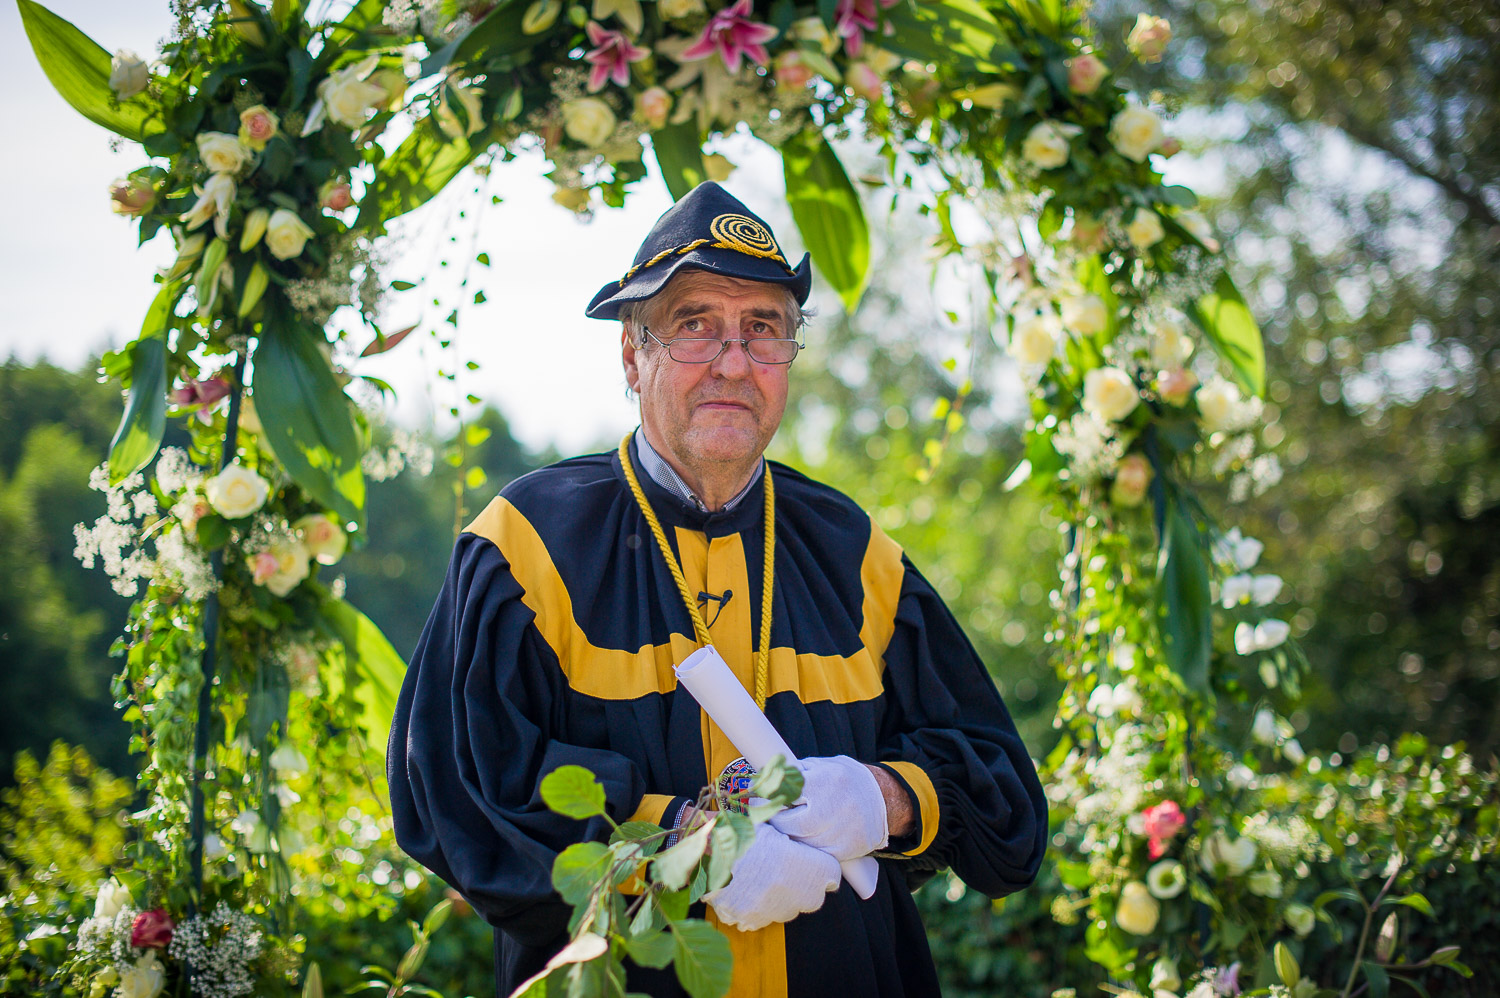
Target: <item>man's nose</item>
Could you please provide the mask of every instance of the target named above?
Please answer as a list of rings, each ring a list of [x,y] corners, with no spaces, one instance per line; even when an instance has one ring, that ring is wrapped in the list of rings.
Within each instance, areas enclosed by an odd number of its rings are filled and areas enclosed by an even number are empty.
[[[712,365],[713,374],[728,378],[737,378],[747,376],[750,372],[752,363],[745,344],[739,338],[726,340],[724,348]]]

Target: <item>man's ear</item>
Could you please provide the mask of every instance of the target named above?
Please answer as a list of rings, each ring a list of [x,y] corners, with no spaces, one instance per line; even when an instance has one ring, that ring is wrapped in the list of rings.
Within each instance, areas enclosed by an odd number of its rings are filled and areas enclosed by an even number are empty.
[[[622,323],[621,339],[622,347],[622,362],[628,388],[633,392],[639,393],[638,352],[640,348],[635,345],[631,337],[629,325]]]

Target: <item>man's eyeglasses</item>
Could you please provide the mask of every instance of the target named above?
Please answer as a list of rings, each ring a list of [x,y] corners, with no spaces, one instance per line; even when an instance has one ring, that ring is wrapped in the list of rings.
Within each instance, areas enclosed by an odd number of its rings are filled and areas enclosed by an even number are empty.
[[[768,365],[783,365],[791,363],[804,345],[795,339],[776,337],[742,338],[713,338],[679,337],[665,342],[645,327],[641,326],[645,335],[665,347],[671,359],[680,363],[701,364],[714,362],[732,343],[740,343],[752,361]]]

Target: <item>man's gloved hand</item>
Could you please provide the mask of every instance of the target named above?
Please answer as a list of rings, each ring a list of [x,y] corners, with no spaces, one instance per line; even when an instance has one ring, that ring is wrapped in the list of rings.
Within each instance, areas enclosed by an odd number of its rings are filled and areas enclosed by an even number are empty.
[[[837,888],[841,877],[839,863],[826,853],[794,841],[767,824],[757,825],[755,842],[734,864],[730,881],[724,886],[703,896],[721,920],[744,931],[753,931],[775,922],[789,921],[802,913],[814,911],[822,906],[827,893]]]
[[[801,843],[822,850],[841,862],[867,855],[886,846],[889,838],[886,805],[879,785],[867,766],[847,756],[817,757],[802,760],[805,781],[801,802],[777,814],[769,822],[778,830]]]

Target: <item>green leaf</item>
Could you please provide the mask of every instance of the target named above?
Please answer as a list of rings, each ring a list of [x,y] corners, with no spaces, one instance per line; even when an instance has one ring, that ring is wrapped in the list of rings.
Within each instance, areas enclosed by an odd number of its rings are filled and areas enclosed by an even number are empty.
[[[1338,888],[1323,892],[1313,901],[1313,907],[1317,910],[1321,910],[1332,901],[1339,899],[1353,901],[1361,904],[1363,900],[1357,892],[1348,888]]]
[[[318,328],[280,316],[267,316],[253,357],[256,409],[275,454],[296,482],[324,506],[363,527],[365,486],[360,468],[361,448],[348,401],[319,345],[324,340]]]
[[[804,242],[823,276],[840,296],[848,313],[854,313],[868,281],[870,260],[869,233],[858,196],[835,152],[819,131],[799,132],[782,147],[783,161],[788,203]]]
[[[679,981],[692,998],[719,998],[727,992],[731,981],[733,960],[728,941],[723,934],[707,922],[695,919],[674,923],[670,929],[674,938],[674,968]]]
[[[1163,541],[1157,571],[1158,602],[1165,656],[1170,666],[1179,674],[1190,689],[1206,692],[1208,688],[1211,613],[1209,579],[1202,545],[1197,531],[1177,502],[1169,500]]]
[[[490,128],[467,138],[450,139],[440,131],[430,116],[421,120],[403,142],[379,164],[375,178],[362,201],[356,226],[387,225],[389,221],[422,205],[436,195],[482,151],[490,144]]]
[[[581,904],[588,898],[596,885],[607,873],[613,858],[606,847],[600,842],[587,841],[573,844],[557,856],[552,868],[552,884],[566,902],[571,905]]]
[[[1389,990],[1389,978],[1385,970],[1379,965],[1372,961],[1362,961],[1361,966],[1368,981],[1370,998],[1388,998]]]
[[[1215,283],[1214,290],[1198,299],[1190,310],[1191,317],[1202,329],[1221,357],[1230,364],[1236,381],[1246,392],[1263,397],[1265,390],[1265,364],[1262,334],[1254,317],[1227,273],[1222,273]]]
[[[604,789],[591,772],[583,767],[569,764],[558,767],[542,779],[540,789],[542,799],[551,810],[575,819],[584,819],[603,814],[606,800]]]
[[[674,201],[679,200],[706,178],[703,168],[700,134],[695,123],[688,121],[677,125],[668,125],[651,133],[651,142],[661,174]]]
[[[720,814],[713,827],[709,857],[707,890],[713,891],[729,882],[734,864],[754,842],[756,834],[754,825],[748,817],[730,812]]]
[[[688,884],[706,850],[715,822],[711,821],[692,833],[683,837],[672,847],[656,855],[651,861],[653,880],[669,891],[675,891]]]
[[[343,644],[354,683],[353,695],[362,708],[359,723],[368,732],[372,745],[384,756],[396,703],[406,670],[406,663],[377,625],[348,601],[331,599],[323,603],[322,613]]]
[[[86,118],[128,139],[143,141],[151,111],[139,96],[120,103],[110,87],[111,57],[109,53],[72,24],[32,0],[17,0],[22,22],[35,54],[49,80],[60,95]],[[159,125],[154,131],[163,131]]]
[[[972,73],[1000,73],[1004,63],[1016,55],[1010,50],[1006,31],[984,6],[974,0],[937,0],[933,2],[896,4],[885,16],[894,29],[893,34],[881,40],[882,46],[897,54],[924,62],[934,62]]]
[[[444,899],[432,907],[424,918],[421,927],[421,931],[424,936],[430,936],[439,930],[447,920],[451,912],[452,906],[451,900]]]
[[[624,841],[641,842],[640,847],[647,856],[660,847],[662,839],[656,839],[646,842],[640,841],[649,837],[663,834],[663,830],[660,826],[650,822],[640,821],[627,821],[614,830],[609,840],[611,844]]]
[[[626,950],[631,959],[641,966],[656,969],[664,968],[672,959],[676,944],[674,937],[666,931],[657,930],[642,936],[626,940]]]
[[[752,779],[749,789],[750,796],[763,798],[769,802],[784,806],[790,805],[801,796],[804,782],[803,773],[797,768],[789,764],[783,755],[778,754],[761,770]]]
[[[143,322],[140,338],[129,348],[131,379],[125,412],[110,445],[108,461],[111,485],[117,484],[129,475],[145,467],[155,455],[165,430],[166,395],[166,348],[165,329],[175,304],[176,284],[164,285],[153,301]]]
[[[1429,901],[1420,892],[1404,896],[1395,898],[1389,898],[1383,903],[1408,906],[1417,910],[1430,917],[1437,917]]]
[[[676,922],[686,918],[691,902],[689,889],[665,891],[657,896],[657,904],[665,920],[669,922]]]

